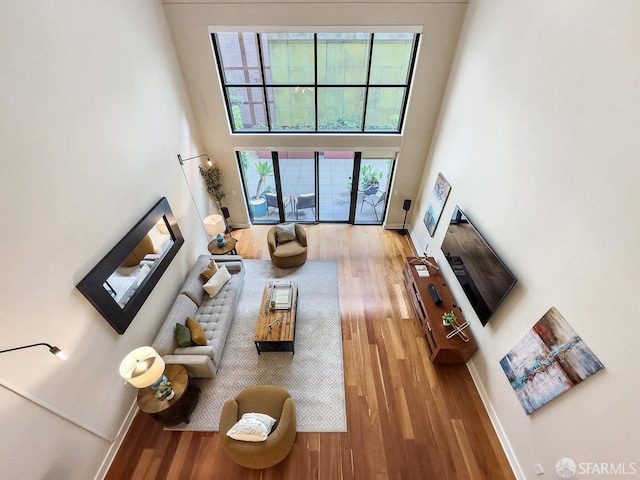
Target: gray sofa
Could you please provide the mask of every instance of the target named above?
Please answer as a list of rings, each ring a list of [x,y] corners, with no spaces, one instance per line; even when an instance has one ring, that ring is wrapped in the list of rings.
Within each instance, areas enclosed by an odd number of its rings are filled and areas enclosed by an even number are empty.
[[[166,364],[180,364],[185,366],[191,377],[213,378],[218,369],[227,337],[236,308],[240,292],[242,288],[245,274],[242,257],[237,255],[201,255],[196,261],[188,276],[152,345],[155,350],[163,356]],[[203,288],[204,283],[199,274],[213,258],[219,266],[225,265],[232,277],[214,298],[210,298]],[[199,346],[179,347],[175,338],[175,323],[185,324],[187,317],[192,317],[202,325],[207,341],[207,346]]]

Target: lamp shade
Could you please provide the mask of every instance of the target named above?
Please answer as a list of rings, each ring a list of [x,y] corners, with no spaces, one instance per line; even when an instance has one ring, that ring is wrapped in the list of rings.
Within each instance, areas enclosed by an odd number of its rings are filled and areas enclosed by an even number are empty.
[[[168,235],[169,233],[169,231],[166,223],[164,217],[163,217],[156,224],[158,229],[160,233],[164,235]]]
[[[203,221],[205,228],[209,235],[213,235],[212,236],[224,233],[226,231],[226,227],[223,216],[218,214],[214,214],[207,217]]]
[[[119,373],[124,379],[136,388],[144,388],[150,386],[162,376],[165,368],[165,362],[155,350],[149,346],[144,346],[138,348],[127,354],[120,364]]]

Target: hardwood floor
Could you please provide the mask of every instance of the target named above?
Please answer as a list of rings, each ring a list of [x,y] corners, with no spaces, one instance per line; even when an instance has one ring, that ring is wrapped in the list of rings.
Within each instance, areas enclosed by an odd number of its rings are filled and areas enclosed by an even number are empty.
[[[221,448],[217,432],[167,432],[146,413],[137,415],[106,477],[110,480],[135,479],[349,479],[514,479],[513,474],[470,376],[465,366],[434,366],[428,358],[425,340],[421,334],[402,279],[405,257],[415,255],[409,239],[377,226],[321,225],[306,226],[309,238],[309,259],[330,259],[338,262],[348,432],[342,433],[298,433],[292,452],[282,463],[269,469],[254,471],[234,465]],[[238,241],[238,252],[246,258],[269,258],[265,239],[269,225],[233,232]]]

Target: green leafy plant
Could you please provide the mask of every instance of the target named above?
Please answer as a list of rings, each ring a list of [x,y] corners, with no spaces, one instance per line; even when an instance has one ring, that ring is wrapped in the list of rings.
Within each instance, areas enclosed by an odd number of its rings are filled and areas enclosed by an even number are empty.
[[[259,179],[254,199],[259,199],[264,192],[262,189],[263,186],[266,182],[267,177],[274,175],[273,168],[270,162],[266,161],[258,161],[251,166],[258,173]]]
[[[222,183],[222,175],[219,167],[215,164],[206,168],[199,164],[199,171],[205,182],[207,191],[214,200],[218,208],[221,209],[222,207],[221,201],[226,198],[226,194],[223,190]]]
[[[453,311],[452,311],[444,314],[443,313],[442,319],[444,324],[446,325],[455,326],[457,323],[457,319]]]
[[[245,102],[241,94],[239,89],[231,89],[230,99],[232,112],[233,125],[236,130],[243,130],[244,128],[240,106]]]
[[[319,123],[318,128],[320,130],[330,130],[341,131],[345,130],[350,131],[361,131],[361,118],[350,118],[342,116],[341,117],[326,119]]]
[[[361,167],[360,174],[360,181],[364,190],[371,186],[377,185],[382,177],[383,173],[382,171],[376,169],[372,164],[366,164]]]

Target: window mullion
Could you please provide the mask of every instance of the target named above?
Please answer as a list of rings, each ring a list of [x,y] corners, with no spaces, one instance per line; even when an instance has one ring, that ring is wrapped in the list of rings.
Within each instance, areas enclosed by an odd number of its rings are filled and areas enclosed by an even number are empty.
[[[318,62],[317,39],[318,35],[314,32],[314,95],[314,123],[315,121],[314,130],[317,134],[318,130]]]
[[[261,85],[263,92],[263,96],[265,104],[265,112],[267,123],[268,132],[271,133],[272,132],[272,128],[270,116],[269,102],[269,98],[267,95],[266,77],[266,73],[264,67],[263,55],[260,34],[256,32],[256,42],[258,53],[258,60],[260,65],[261,75],[262,80]]]
[[[401,110],[401,113],[398,121],[397,130],[399,132],[401,131],[401,127],[403,124],[406,113],[408,97],[409,97],[410,82],[413,77],[413,73],[415,65],[420,35],[416,34],[414,37],[414,41],[411,60],[409,66],[409,71],[405,80],[405,93]]]
[[[367,71],[365,87],[365,95],[363,109],[362,122],[361,133],[365,132],[366,121],[367,115],[367,110],[370,81],[373,48],[374,38],[373,32],[370,37],[370,43],[368,57]]]

